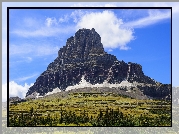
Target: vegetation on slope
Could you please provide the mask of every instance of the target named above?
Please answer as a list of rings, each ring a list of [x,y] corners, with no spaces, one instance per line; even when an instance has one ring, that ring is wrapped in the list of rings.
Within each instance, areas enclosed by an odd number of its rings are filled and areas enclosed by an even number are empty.
[[[42,98],[37,99],[10,105],[9,114],[9,126],[171,126],[171,102],[166,101],[152,100],[139,100],[127,97],[128,96],[122,96],[118,94],[108,93],[92,93],[94,92],[87,93],[83,93],[78,92],[72,93],[64,97],[53,96],[53,95]]]

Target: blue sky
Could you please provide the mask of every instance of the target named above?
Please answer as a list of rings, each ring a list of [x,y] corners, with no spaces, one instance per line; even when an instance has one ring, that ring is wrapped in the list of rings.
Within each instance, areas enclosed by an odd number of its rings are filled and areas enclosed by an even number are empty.
[[[124,60],[126,62],[134,62],[142,65],[144,74],[162,83],[170,83],[171,79],[171,68],[170,64],[171,60],[170,27],[170,10],[125,10],[127,9],[121,10],[24,10],[14,10],[10,11],[10,83],[9,83],[12,88],[10,90],[10,96],[16,96],[14,95],[24,96],[28,89],[35,81],[38,76],[44,71],[45,71],[49,63],[53,61],[56,57],[59,49],[66,44],[66,40],[71,36],[73,36],[78,29],[84,27],[89,28],[94,27],[101,36],[103,45],[105,49],[105,51],[114,55],[120,60]],[[178,8],[173,8],[174,13],[173,18],[178,19]],[[103,4],[107,6],[116,5],[120,6],[120,3],[111,4]],[[177,47],[175,40],[173,42],[173,49]],[[7,84],[5,80],[2,81],[4,88]],[[175,82],[174,86],[177,86],[177,79],[173,79]],[[173,57],[173,58],[177,59],[177,51]],[[172,68],[177,68],[178,63],[174,62],[176,65]],[[76,5],[72,4],[74,6],[84,5],[80,3]],[[157,4],[152,3],[151,6],[156,6]],[[122,3],[123,6],[128,4]],[[3,44],[4,49],[7,47]],[[107,37],[109,38],[102,38]]]

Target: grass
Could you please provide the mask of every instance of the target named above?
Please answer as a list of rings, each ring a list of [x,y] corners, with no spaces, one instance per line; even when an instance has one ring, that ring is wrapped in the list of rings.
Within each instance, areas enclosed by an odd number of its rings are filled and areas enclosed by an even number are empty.
[[[97,97],[92,97],[94,96],[89,97],[83,96],[81,98],[75,97],[71,94],[64,98],[61,98],[57,96],[55,98],[51,96],[34,100],[30,100],[26,102],[22,102],[15,105],[14,104],[10,105],[9,114],[10,116],[17,114],[24,113],[29,114],[30,111],[33,107],[33,113],[39,114],[39,117],[47,117],[48,114],[52,118],[60,118],[60,111],[70,111],[74,112],[77,116],[80,116],[85,110],[85,112],[88,116],[89,117],[97,118],[97,117],[100,113],[101,110],[104,115],[106,108],[113,109],[114,111],[118,110],[124,114],[124,116],[136,118],[143,116],[149,117],[150,119],[154,118],[160,118],[161,116],[170,117],[171,117],[171,103],[157,100],[139,100],[121,96],[119,95],[114,95],[116,96],[111,95],[105,96],[97,95]],[[69,124],[65,125],[64,123],[60,124],[57,124],[57,126],[76,126],[76,124]],[[83,123],[85,124],[80,124],[80,126],[92,126],[92,124],[88,123]],[[166,125],[170,126],[171,122],[169,121],[165,122],[164,126]],[[161,106],[160,107],[156,109],[157,106]]]

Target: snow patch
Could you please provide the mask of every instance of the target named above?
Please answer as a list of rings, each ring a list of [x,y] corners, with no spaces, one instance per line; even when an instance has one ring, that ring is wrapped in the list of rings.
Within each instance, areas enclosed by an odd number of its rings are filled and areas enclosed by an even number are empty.
[[[111,84],[106,81],[108,80],[105,80],[102,84],[96,83],[98,84],[93,85],[85,80],[84,77],[86,76],[82,76],[81,81],[79,82],[80,83],[73,86],[68,86],[65,91],[69,91],[73,89],[76,89],[88,87],[94,88],[95,87],[107,87],[111,88],[115,87],[113,88],[122,87],[135,87],[139,84],[137,82],[135,83],[131,83],[126,80],[124,80],[119,84]],[[61,91],[58,87],[52,90],[54,91],[51,92],[47,92],[49,93],[45,94],[45,96],[56,93],[61,92]],[[38,95],[40,94],[37,94],[37,98],[40,97],[42,97]]]
[[[42,98],[44,96],[40,96],[40,93],[37,93],[36,98]]]
[[[102,84],[96,83],[98,84],[93,85],[85,80],[84,77],[85,76],[82,76],[81,81],[79,82],[80,83],[73,86],[68,86],[65,91],[68,91],[74,89],[82,88],[89,87],[93,88],[94,87],[107,87],[111,88],[116,87],[133,87],[136,86],[132,83],[130,83],[126,80],[123,81],[119,84],[111,84],[106,81],[106,79]]]
[[[54,91],[51,92],[47,92],[49,93],[45,94],[45,96],[56,93],[61,92],[61,91],[58,87],[52,90]]]

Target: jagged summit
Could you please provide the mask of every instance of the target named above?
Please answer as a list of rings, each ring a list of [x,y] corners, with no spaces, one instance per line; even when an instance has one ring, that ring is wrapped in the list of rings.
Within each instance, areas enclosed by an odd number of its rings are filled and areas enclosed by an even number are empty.
[[[103,85],[115,84],[119,84],[124,81],[128,83],[128,84],[133,83],[137,83],[135,87],[140,87],[142,91],[146,92],[146,95],[152,96],[152,95],[159,97],[163,97],[167,96],[170,92],[170,85],[162,85],[144,74],[142,70],[142,66],[136,63],[131,63],[133,62],[126,63],[123,61],[118,61],[114,55],[109,54],[105,52],[102,44],[100,35],[96,32],[94,28],[90,29],[79,29],[74,35],[67,39],[66,45],[61,48],[58,52],[58,56],[53,62],[48,65],[47,70],[42,73],[37,79],[33,86],[29,88],[28,93],[27,91],[26,97],[36,92],[40,95],[45,95],[49,92],[54,91],[52,90],[58,88],[61,90],[65,90],[69,87],[80,84],[80,82],[83,78],[88,85],[105,84]],[[152,94],[148,91],[152,89]],[[163,92],[161,95],[161,91]]]
[[[80,29],[76,32],[74,38],[72,35],[71,37],[67,39],[66,46],[65,46],[58,51],[58,57],[61,58],[66,58],[67,55],[68,57],[69,58],[82,59],[86,59],[90,57],[92,55],[101,55],[105,54],[103,46],[101,42],[101,38],[99,34],[96,32],[94,28],[90,29],[92,30],[88,29]]]

